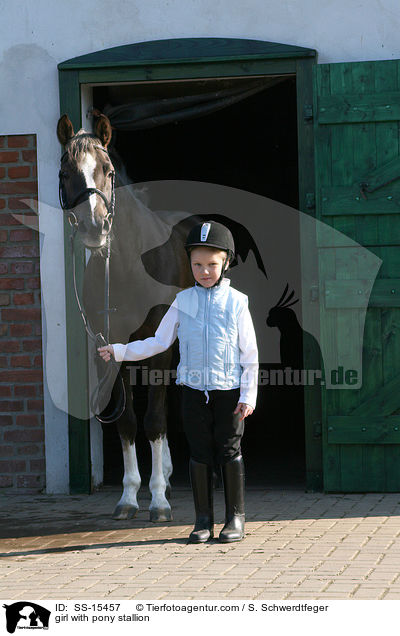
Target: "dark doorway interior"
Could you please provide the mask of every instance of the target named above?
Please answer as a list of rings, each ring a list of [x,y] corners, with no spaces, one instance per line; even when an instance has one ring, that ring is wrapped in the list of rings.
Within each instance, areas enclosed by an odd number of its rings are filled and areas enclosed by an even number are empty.
[[[293,207],[298,208],[298,167],[296,86],[295,76],[289,76],[281,82],[249,98],[227,108],[196,119],[172,123],[147,130],[117,133],[114,142],[133,183],[162,179],[181,179],[217,183],[260,194]],[[260,386],[256,412],[248,421],[243,443],[247,485],[255,487],[305,488],[304,409],[303,387],[284,386]],[[189,485],[187,466],[188,452],[180,421],[179,388],[172,385],[169,389],[169,439],[174,468],[172,485]],[[104,431],[104,484],[121,483],[123,473],[120,443],[114,427],[109,425]],[[146,389],[138,386],[133,389],[139,417],[139,432],[137,438],[137,448],[143,483],[147,483],[150,476],[151,464],[150,449],[142,429],[142,416],[146,403]],[[141,91],[136,87],[99,87],[94,89],[94,106],[101,111],[107,103],[117,104],[130,99],[133,90]],[[164,91],[174,91],[174,85],[159,83],[153,86],[153,93],[162,96]]]

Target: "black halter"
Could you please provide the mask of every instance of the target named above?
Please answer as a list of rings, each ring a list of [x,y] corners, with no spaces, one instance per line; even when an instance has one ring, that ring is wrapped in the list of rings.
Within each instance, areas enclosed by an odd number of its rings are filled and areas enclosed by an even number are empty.
[[[61,169],[59,172],[59,199],[61,207],[64,211],[68,211],[68,221],[72,226],[78,224],[77,218],[75,214],[72,210],[81,202],[84,197],[95,194],[101,197],[107,209],[107,215],[105,220],[108,223],[110,232],[114,216],[115,210],[115,171],[113,170],[111,174],[111,196],[108,202],[106,195],[100,190],[96,188],[85,188],[77,194],[71,203],[69,203],[66,194],[63,179],[63,173]],[[109,156],[107,149],[97,144],[94,148],[102,150]],[[61,158],[61,162],[68,153],[66,151]]]
[[[107,235],[107,251],[105,261],[105,275],[104,296],[105,300],[104,313],[104,337],[102,333],[95,334],[91,328],[87,317],[80,301],[76,281],[76,270],[74,242],[78,229],[78,219],[72,210],[80,202],[85,195],[97,194],[102,198],[107,208],[107,215],[106,220],[109,226],[108,233],[110,232],[115,212],[115,171],[112,172],[112,186],[110,202],[103,192],[96,188],[87,188],[81,191],[69,206],[64,187],[62,170],[59,170],[59,197],[61,207],[64,211],[68,210],[68,220],[72,228],[71,245],[73,284],[76,301],[79,309],[86,333],[95,344],[97,353],[97,347],[109,344],[109,313],[116,310],[109,307],[109,274],[110,252],[110,237]],[[90,406],[96,419],[100,422],[105,424],[112,423],[121,417],[126,407],[126,393],[124,383],[119,368],[113,358],[97,388],[97,395],[108,382],[112,366],[117,366],[119,384],[113,386],[113,395],[117,392],[115,409],[110,413],[95,414],[94,393],[91,397]],[[108,154],[108,150],[101,146],[95,146]],[[67,153],[66,151],[61,158],[61,162]]]

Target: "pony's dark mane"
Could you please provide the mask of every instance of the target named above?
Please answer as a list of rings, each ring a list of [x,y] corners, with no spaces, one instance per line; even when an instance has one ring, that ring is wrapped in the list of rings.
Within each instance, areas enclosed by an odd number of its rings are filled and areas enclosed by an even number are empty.
[[[98,137],[91,133],[87,133],[84,129],[80,129],[69,141],[66,150],[69,158],[76,161],[80,159],[82,155],[88,152],[97,146],[101,146],[101,142]]]
[[[69,140],[65,149],[68,159],[79,162],[84,154],[97,147],[102,147],[102,143],[98,137],[92,133],[89,133],[82,128]],[[117,178],[117,186],[123,186],[132,184],[121,158],[114,146],[110,144],[108,148],[109,156],[114,166]]]

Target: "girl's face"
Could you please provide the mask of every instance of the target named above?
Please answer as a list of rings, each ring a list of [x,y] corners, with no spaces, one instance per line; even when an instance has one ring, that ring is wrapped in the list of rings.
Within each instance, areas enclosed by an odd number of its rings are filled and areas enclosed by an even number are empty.
[[[212,287],[220,279],[223,266],[228,254],[224,251],[206,247],[196,247],[191,250],[191,266],[193,275],[197,283],[206,288]],[[225,268],[227,270],[228,263]]]

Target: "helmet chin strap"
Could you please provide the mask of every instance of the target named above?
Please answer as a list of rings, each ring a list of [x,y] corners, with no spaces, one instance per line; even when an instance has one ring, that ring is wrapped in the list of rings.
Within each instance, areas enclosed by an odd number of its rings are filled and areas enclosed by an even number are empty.
[[[228,252],[227,255],[227,256],[223,264],[221,274],[218,280],[212,287],[218,286],[221,282],[224,277],[225,273],[227,270],[227,266],[229,263],[230,257]]]

